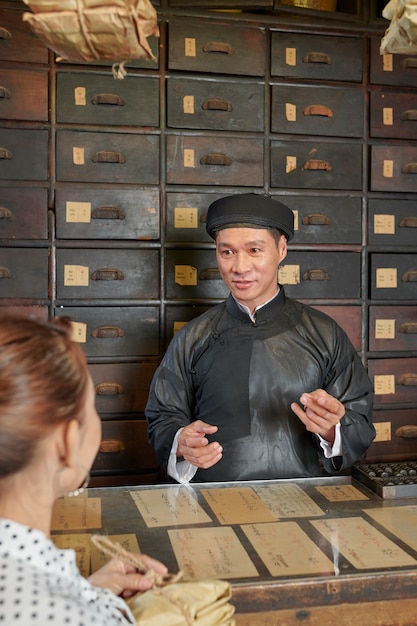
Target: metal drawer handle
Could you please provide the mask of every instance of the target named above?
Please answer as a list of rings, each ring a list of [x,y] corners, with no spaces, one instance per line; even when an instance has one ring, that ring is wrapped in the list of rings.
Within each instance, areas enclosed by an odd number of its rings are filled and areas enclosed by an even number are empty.
[[[6,29],[7,28],[2,27],[0,27],[0,39],[7,40],[13,39],[12,38],[11,32]]]
[[[121,153],[113,151],[108,151],[102,150],[104,151],[98,151],[92,158],[92,162],[97,163],[120,163],[122,164],[126,162],[125,157]]]
[[[96,387],[96,394],[100,396],[113,396],[120,395],[124,394],[124,389],[120,384],[116,383],[106,382],[102,382],[104,383],[99,383]]]
[[[102,105],[121,106],[125,106],[125,102],[122,97],[117,94],[107,93],[101,93],[93,96],[90,102],[94,105]]]
[[[124,331],[120,327],[109,325],[103,325],[93,329],[91,333],[92,337],[97,338],[116,338],[124,336]]]
[[[98,207],[92,211],[92,219],[104,219],[121,220],[125,220],[125,215],[123,211],[115,207]]]
[[[221,280],[221,275],[218,269],[216,268],[207,268],[205,269],[204,269],[200,272],[199,277],[202,280]]]
[[[109,439],[110,440],[102,440],[99,449],[99,453],[110,454],[114,454],[119,453],[125,451],[126,447],[123,441],[118,440],[114,439],[113,440]]]
[[[320,159],[310,159],[303,165],[302,170],[305,171],[309,170],[313,170],[332,171],[332,167],[330,163],[324,160]]]
[[[417,386],[417,374],[415,373],[404,373],[398,377],[398,384],[402,385],[403,386]]]
[[[216,99],[212,98],[214,99],[209,99],[204,102],[201,106],[202,110],[218,110],[222,111],[231,112],[233,109],[232,105],[228,102],[224,100],[220,99]]]
[[[223,153],[208,153],[210,154],[203,155],[200,159],[200,164],[205,165],[232,166],[232,160]]]
[[[207,221],[207,212],[206,212],[202,214],[200,218],[200,222],[205,224]]]
[[[403,166],[402,167],[401,169],[402,173],[407,174],[417,174],[417,164],[416,162],[412,163],[414,162],[410,163],[408,163]]]
[[[10,279],[12,275],[10,270],[6,267],[2,266],[0,266],[0,279]]]
[[[6,148],[0,147],[0,159],[9,160],[11,160],[13,157],[11,151]]]
[[[214,42],[209,42],[203,46],[202,50],[206,53],[218,53],[230,55],[234,55],[234,50],[232,46],[228,43],[224,42],[212,41]]]
[[[319,269],[311,269],[304,273],[302,278],[304,279],[302,280],[317,281],[325,281],[330,279],[329,275],[325,270]]]
[[[402,112],[400,116],[400,119],[404,121],[417,121],[417,110],[408,110],[403,112]]]
[[[0,86],[0,98],[3,99],[11,99],[12,96],[10,91],[5,87],[4,86]]]
[[[112,268],[100,268],[96,270],[91,274],[92,281],[93,280],[111,281],[118,280],[124,280],[124,274],[120,270]]]
[[[417,282],[417,271],[416,269],[412,269],[405,272],[402,277],[402,282]]]
[[[302,224],[305,225],[330,225],[331,221],[328,216],[322,214],[316,213],[314,214],[309,214],[303,217],[302,220]]]
[[[303,115],[306,116],[323,116],[331,118],[333,117],[333,112],[330,108],[325,106],[326,105],[308,105],[303,111]]]
[[[411,69],[417,68],[417,59],[416,59],[412,57],[407,57],[409,58],[403,59],[401,60],[399,64],[401,68],[406,69],[412,68]]]
[[[400,427],[395,431],[395,435],[402,438],[417,438],[417,425],[405,425]]]
[[[321,52],[310,52],[303,56],[302,61],[305,63],[318,63],[331,64],[332,62],[331,58],[325,53]]]
[[[10,210],[5,207],[0,207],[0,219],[10,219],[12,218],[12,214]]]
[[[402,324],[401,324],[399,328],[399,333],[406,334],[417,334],[417,322],[407,322]]]
[[[411,216],[413,217],[408,217],[402,218],[399,222],[399,227],[410,228],[417,228],[417,217]]]

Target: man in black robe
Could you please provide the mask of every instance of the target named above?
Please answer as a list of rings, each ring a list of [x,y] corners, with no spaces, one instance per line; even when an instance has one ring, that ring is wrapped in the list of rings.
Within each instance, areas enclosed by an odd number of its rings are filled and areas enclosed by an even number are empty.
[[[164,470],[176,481],[227,481],[307,477],[343,473],[366,451],[375,436],[371,417],[373,397],[372,386],[362,363],[344,331],[329,316],[285,296],[284,288],[277,283],[277,270],[287,253],[287,241],[294,236],[293,213],[287,206],[267,196],[242,194],[222,198],[211,204],[208,211],[206,227],[216,244],[216,257],[222,279],[231,292],[228,299],[190,322],[175,335],[152,381],[146,412],[149,439]]]

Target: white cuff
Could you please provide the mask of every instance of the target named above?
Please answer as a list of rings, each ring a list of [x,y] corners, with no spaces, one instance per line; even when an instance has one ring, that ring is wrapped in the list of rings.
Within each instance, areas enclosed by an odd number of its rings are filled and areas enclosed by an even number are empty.
[[[198,468],[185,460],[179,461],[176,454],[178,446],[178,438],[182,428],[177,431],[174,439],[169,457],[167,469],[167,474],[176,481],[182,484],[188,483],[194,476]]]
[[[322,436],[318,435],[321,446],[324,452],[324,456],[327,458],[337,457],[342,455],[342,449],[341,430],[340,421],[335,428],[335,439],[333,445],[332,445],[321,437]]]

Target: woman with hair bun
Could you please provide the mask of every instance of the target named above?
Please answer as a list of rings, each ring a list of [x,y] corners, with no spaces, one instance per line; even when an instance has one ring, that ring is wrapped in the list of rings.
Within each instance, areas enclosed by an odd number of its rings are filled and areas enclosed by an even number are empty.
[[[26,318],[15,318],[4,314],[0,318],[0,624],[43,626],[49,623],[77,626],[135,624],[135,619],[123,598],[152,587],[152,581],[115,557],[86,581],[77,570],[74,550],[58,550],[49,538],[52,511],[55,499],[66,494],[77,495],[86,484],[90,469],[98,450],[101,437],[101,423],[95,408],[95,392],[83,352],[79,345],[71,340],[71,326],[69,320],[62,318],[52,323],[43,323]],[[167,570],[163,563],[143,555],[147,567],[165,575]]]

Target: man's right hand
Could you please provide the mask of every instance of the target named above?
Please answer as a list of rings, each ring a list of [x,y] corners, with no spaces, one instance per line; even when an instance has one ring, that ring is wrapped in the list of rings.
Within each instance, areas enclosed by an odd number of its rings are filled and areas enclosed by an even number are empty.
[[[178,440],[177,456],[182,457],[187,461],[196,467],[206,469],[216,464],[222,457],[223,447],[217,442],[209,442],[206,436],[208,434],[213,434],[218,431],[218,426],[213,426],[198,419],[182,429],[179,435]]]

